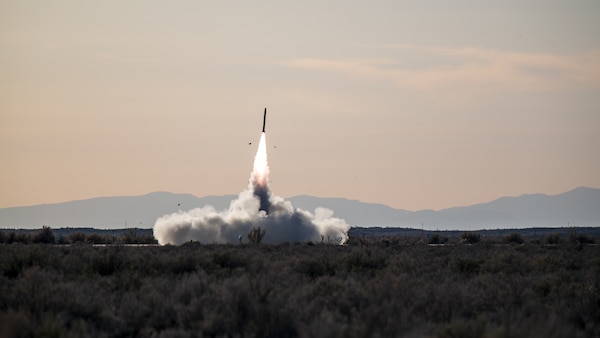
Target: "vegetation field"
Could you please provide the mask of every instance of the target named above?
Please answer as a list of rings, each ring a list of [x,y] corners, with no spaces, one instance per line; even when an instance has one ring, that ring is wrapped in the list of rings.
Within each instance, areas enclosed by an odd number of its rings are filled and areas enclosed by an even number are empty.
[[[82,241],[77,244],[0,244],[0,337],[423,337],[600,337],[600,246],[551,238],[533,242],[515,238],[476,240],[465,234],[464,239],[475,243],[429,244],[416,240],[352,238],[345,246],[317,243],[287,243],[279,245],[203,245],[193,243],[177,246],[92,245]],[[430,242],[443,242],[443,238],[432,238]]]

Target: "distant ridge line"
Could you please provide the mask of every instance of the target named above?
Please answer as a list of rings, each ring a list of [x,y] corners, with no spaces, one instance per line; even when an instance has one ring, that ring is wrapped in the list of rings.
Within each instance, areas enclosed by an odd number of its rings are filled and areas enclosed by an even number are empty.
[[[600,226],[600,189],[580,187],[558,195],[526,194],[515,197],[500,197],[490,202],[461,207],[448,208],[436,211],[432,210],[407,211],[376,203],[367,203],[345,198],[323,198],[305,195],[300,195],[288,198],[294,207],[313,213],[318,206],[333,210],[334,216],[344,219],[353,227],[385,227],[422,228],[429,230],[449,230],[512,229],[576,226]],[[226,210],[238,195],[228,195],[199,197],[189,194],[177,194],[165,192],[154,192],[139,196],[94,197],[90,199],[23,207],[0,208],[0,228],[16,228],[31,229],[40,228],[45,225],[53,228],[72,227],[87,227],[101,229],[116,229],[125,227],[152,228],[157,218],[172,213],[211,205],[218,211]]]

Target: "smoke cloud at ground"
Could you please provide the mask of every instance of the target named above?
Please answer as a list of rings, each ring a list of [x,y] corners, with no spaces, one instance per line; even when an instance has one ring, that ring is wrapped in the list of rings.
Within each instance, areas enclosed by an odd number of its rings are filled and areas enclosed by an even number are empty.
[[[323,208],[317,208],[313,213],[303,210],[294,208],[290,202],[272,194],[268,185],[269,168],[267,163],[265,133],[261,137],[249,183],[248,189],[240,193],[237,199],[233,200],[228,210],[218,211],[212,206],[207,206],[186,211],[181,211],[158,218],[154,226],[154,235],[161,245],[172,244],[177,245],[190,241],[198,241],[202,243],[237,243],[241,235],[244,242],[248,243],[247,234],[254,228],[259,228],[267,230],[262,242],[267,243],[273,243],[307,241],[324,241],[341,244],[347,240],[347,233],[350,227],[344,220],[333,217],[333,211]]]
[[[259,211],[260,203],[259,197],[255,196],[253,190],[250,188],[240,194],[238,198],[232,201],[228,210],[218,211],[212,206],[207,206],[186,211],[180,211],[157,219],[154,228],[154,234],[160,244],[173,244],[177,245],[190,241],[198,241],[204,243],[237,243],[241,234],[244,242],[248,242],[246,235],[254,228],[259,227],[267,232],[262,242],[269,243],[274,243],[304,241],[319,241],[323,240],[342,244],[347,238],[347,232],[350,227],[344,220],[332,217],[333,211],[323,208],[317,208],[313,213],[299,209],[295,209],[290,202],[276,196],[271,196],[268,217],[264,211]]]

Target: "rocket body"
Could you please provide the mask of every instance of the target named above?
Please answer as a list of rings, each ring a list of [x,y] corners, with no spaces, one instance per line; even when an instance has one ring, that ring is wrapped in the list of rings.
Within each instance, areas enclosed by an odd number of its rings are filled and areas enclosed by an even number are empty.
[[[265,107],[263,121],[262,131],[263,133],[265,132],[266,122],[266,109]]]

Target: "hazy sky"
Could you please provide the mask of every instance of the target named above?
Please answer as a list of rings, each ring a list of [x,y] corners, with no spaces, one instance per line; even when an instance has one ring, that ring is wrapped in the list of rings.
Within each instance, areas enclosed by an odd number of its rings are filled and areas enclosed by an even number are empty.
[[[600,1],[513,1],[31,1],[0,1],[0,207],[40,204],[101,196],[138,195],[158,191],[211,195],[236,194],[246,188],[261,129],[263,108],[268,106],[267,137],[273,194],[285,197],[302,194],[356,199],[411,210],[469,205],[503,196],[537,192],[556,194],[579,186],[600,187]]]

